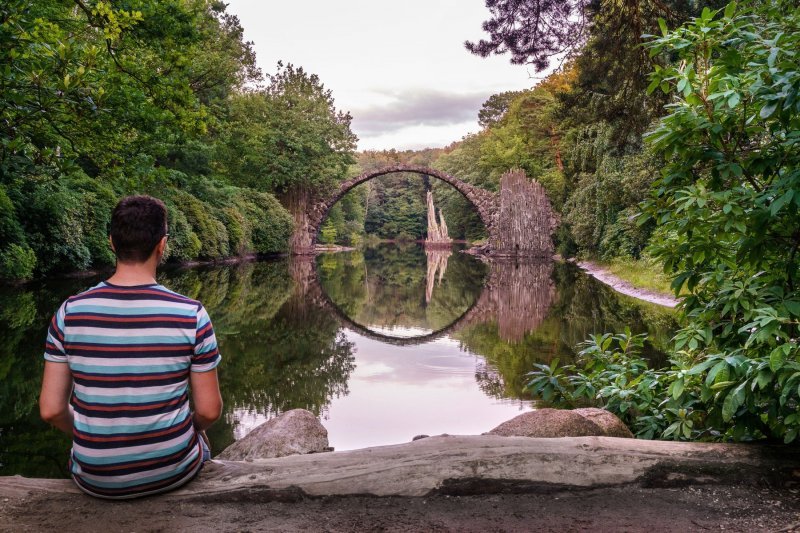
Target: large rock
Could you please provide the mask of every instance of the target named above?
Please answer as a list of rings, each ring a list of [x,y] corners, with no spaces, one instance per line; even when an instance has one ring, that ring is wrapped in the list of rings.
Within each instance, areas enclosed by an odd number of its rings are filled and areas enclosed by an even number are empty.
[[[544,408],[525,413],[501,424],[487,434],[506,436],[520,436],[544,438],[591,436],[604,436],[626,438],[633,438],[633,434],[617,416],[610,412],[603,409],[593,408],[583,408],[571,410],[565,410]]]
[[[227,447],[217,458],[238,461],[249,461],[260,459],[276,458],[292,455],[315,453],[327,451],[328,447],[328,436],[327,431],[312,413],[303,409],[294,409],[286,412],[262,424],[253,430],[246,436]]]
[[[592,422],[601,428],[603,432],[602,436],[625,438],[634,438],[634,436],[627,426],[614,414],[604,409],[594,408],[581,408],[571,411],[579,414],[588,420]]]
[[[543,438],[593,436],[601,436],[605,434],[602,428],[589,419],[574,411],[557,409],[544,408],[524,413],[501,424],[487,433],[491,435],[510,436],[519,436]]]

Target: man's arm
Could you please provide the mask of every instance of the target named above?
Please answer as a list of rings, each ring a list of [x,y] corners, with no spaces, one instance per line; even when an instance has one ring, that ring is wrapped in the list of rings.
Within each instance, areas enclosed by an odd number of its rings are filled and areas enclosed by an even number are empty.
[[[191,393],[194,406],[193,420],[195,428],[199,431],[204,431],[209,427],[221,416],[222,410],[222,401],[216,368],[205,372],[190,372]]]
[[[73,415],[69,407],[69,399],[73,385],[71,372],[68,364],[45,361],[44,374],[39,402],[40,414],[42,419],[69,435],[73,433]]]

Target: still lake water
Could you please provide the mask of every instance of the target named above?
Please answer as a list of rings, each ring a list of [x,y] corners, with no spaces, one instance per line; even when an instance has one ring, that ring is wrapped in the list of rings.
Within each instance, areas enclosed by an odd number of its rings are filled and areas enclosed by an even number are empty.
[[[318,415],[329,432],[330,445],[339,450],[408,442],[417,434],[480,434],[534,406],[524,389],[525,377],[534,363],[573,359],[576,345],[593,332],[620,331],[626,326],[650,334],[652,356],[656,358],[675,327],[670,311],[620,295],[569,265],[560,263],[485,263],[457,251],[427,250],[417,245],[383,245],[361,251],[323,254],[307,262],[282,260],[167,270],[158,276],[161,284],[203,302],[214,322],[223,359],[219,369],[225,414],[209,432],[215,454],[263,422],[286,410],[303,407]],[[0,474],[64,478],[70,440],[39,420],[37,402],[43,364],[41,353],[48,321],[62,300],[97,283],[103,278],[82,278],[0,288],[0,334],[3,340],[0,355]]]

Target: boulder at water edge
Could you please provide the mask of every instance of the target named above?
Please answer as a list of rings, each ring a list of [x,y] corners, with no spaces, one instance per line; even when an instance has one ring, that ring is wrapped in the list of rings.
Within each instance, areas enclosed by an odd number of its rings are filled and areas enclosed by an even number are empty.
[[[578,411],[545,408],[524,413],[492,429],[488,434],[504,436],[521,436],[541,438],[573,437],[588,436],[623,436],[619,427],[615,429],[617,434],[611,435],[604,427],[612,427],[607,417],[593,411],[603,411],[592,409],[590,414],[592,419]],[[611,413],[606,411],[609,416],[614,418],[624,429],[624,425]],[[627,436],[632,436],[628,430]]]
[[[596,408],[580,408],[572,410],[598,426],[603,430],[602,436],[625,438],[634,438],[634,436],[628,427],[614,414],[604,409]]]
[[[323,452],[329,450],[327,430],[311,412],[303,409],[295,409],[286,412],[260,425],[243,438],[228,446],[217,458],[221,459],[243,461],[281,457],[293,455]]]

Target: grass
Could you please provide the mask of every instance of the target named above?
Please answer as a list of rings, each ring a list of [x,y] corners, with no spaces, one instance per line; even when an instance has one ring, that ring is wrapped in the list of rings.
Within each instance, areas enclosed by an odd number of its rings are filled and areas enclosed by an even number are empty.
[[[670,286],[671,282],[670,278],[664,273],[660,264],[651,260],[642,259],[636,260],[628,258],[616,258],[610,261],[597,263],[616,276],[630,283],[635,287],[672,295],[674,294]]]

